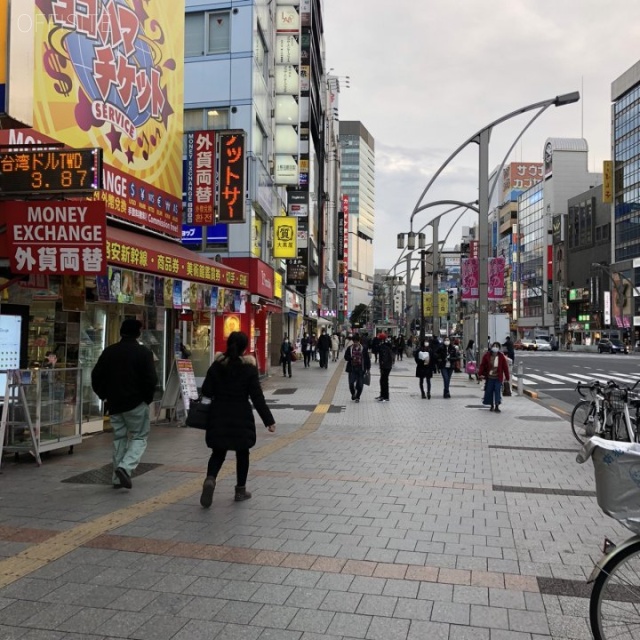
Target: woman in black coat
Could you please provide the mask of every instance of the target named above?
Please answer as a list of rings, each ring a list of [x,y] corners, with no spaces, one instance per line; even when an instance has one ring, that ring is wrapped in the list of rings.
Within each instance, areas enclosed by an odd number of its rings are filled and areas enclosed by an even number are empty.
[[[431,399],[431,381],[435,366],[435,357],[433,351],[427,338],[426,337],[414,352],[414,358],[416,362],[416,367],[415,376],[419,379],[419,383],[422,399]],[[427,391],[425,395],[424,384],[425,379],[427,383]]]
[[[248,345],[247,335],[242,332],[234,332],[229,335],[226,352],[216,356],[206,375],[202,388],[202,396],[212,398],[212,406],[210,414],[210,423],[206,431],[206,443],[212,450],[200,500],[201,505],[206,509],[211,506],[217,476],[229,450],[236,450],[236,462],[237,484],[235,488],[235,501],[248,500],[252,495],[245,490],[249,466],[249,450],[256,444],[256,428],[251,402],[255,408],[269,432],[274,432],[276,427],[274,419],[267,405],[261,388],[255,358],[243,355]]]

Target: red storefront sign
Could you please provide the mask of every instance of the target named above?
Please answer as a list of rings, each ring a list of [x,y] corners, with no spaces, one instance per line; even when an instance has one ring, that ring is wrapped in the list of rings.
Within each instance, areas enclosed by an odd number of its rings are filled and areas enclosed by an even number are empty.
[[[248,274],[248,288],[251,293],[259,295],[268,300],[273,298],[274,269],[257,258],[224,258],[225,264]]]
[[[215,223],[215,159],[216,137],[214,131],[197,131],[187,134],[186,191],[186,224],[200,226],[211,225]]]
[[[248,289],[248,278],[247,274],[201,256],[176,243],[115,228],[108,227],[107,232],[107,259],[110,264],[125,266],[135,270],[144,271],[183,280],[197,281],[226,287]]]
[[[2,204],[8,231],[10,267],[14,274],[106,275],[106,224],[104,204],[99,202],[79,201],[48,201],[20,201]]]
[[[218,215],[218,221],[228,223],[245,223],[245,137],[243,132],[226,132],[220,134],[219,192]]]

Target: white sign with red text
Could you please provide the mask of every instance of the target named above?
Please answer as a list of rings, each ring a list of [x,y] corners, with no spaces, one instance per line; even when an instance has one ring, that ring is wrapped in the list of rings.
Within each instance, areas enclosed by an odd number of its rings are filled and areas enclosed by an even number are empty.
[[[105,275],[107,271],[106,258],[106,224],[105,203],[96,201],[48,201],[10,202],[5,205],[10,254],[10,265],[12,273],[19,274],[98,275]]]

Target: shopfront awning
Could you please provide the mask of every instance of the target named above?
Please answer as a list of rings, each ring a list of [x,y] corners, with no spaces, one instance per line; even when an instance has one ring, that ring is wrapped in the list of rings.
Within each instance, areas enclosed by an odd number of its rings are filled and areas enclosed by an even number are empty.
[[[247,289],[249,282],[248,276],[245,272],[234,269],[200,255],[174,242],[114,227],[107,227],[107,260],[109,264],[182,280],[199,282],[226,287]]]

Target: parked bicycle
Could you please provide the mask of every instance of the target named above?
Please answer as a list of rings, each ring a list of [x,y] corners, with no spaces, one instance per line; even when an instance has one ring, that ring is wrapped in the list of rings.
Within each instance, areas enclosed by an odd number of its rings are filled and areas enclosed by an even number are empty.
[[[576,439],[582,444],[595,435],[610,440],[637,442],[639,435],[636,427],[640,410],[640,397],[634,392],[640,381],[636,382],[632,387],[624,387],[613,381],[605,383],[596,380],[588,383],[578,383],[576,390],[583,399],[578,402],[571,413],[571,428]],[[590,399],[585,395],[584,390],[588,391]],[[634,410],[632,414],[630,408]]]
[[[635,443],[613,442],[594,437],[583,447],[577,457],[577,461],[582,463],[592,458],[594,466],[597,501],[603,512],[617,520],[636,535],[617,545],[605,537],[603,548],[603,555],[594,568],[588,580],[593,583],[589,611],[591,630],[595,640],[640,639],[640,534],[640,486],[635,476],[635,468],[640,465],[640,451]]]

